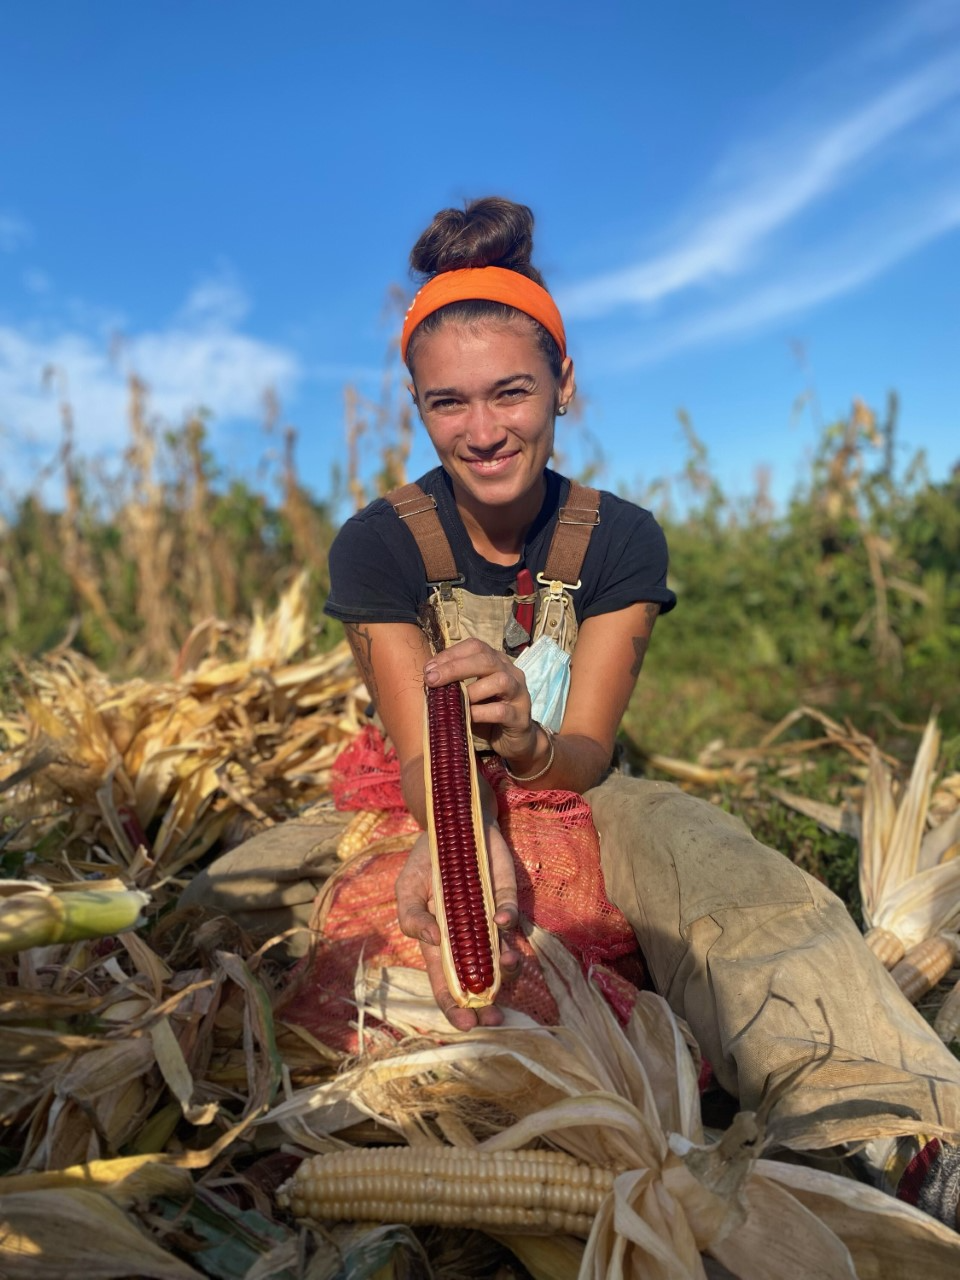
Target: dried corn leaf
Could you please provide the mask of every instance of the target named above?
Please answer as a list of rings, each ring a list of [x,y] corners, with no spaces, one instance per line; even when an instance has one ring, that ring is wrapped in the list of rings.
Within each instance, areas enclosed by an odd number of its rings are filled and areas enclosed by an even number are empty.
[[[581,1273],[581,1266],[585,1247],[584,1242],[571,1237],[558,1235],[543,1237],[517,1235],[495,1234],[494,1238],[501,1241],[520,1261],[535,1280],[577,1280]]]
[[[927,832],[922,840],[917,862],[918,870],[922,870],[940,863],[960,856],[960,808],[955,813]]]
[[[290,661],[306,640],[305,590],[298,580],[282,598],[273,617],[255,620],[243,658],[206,660],[167,684],[133,681],[113,686],[87,661],[71,653],[30,670],[33,689],[18,717],[9,717],[10,740],[19,743],[0,770],[7,783],[12,815],[25,823],[13,847],[26,847],[66,817],[69,829],[61,845],[74,853],[97,840],[106,856],[137,871],[138,882],[150,883],[150,865],[138,851],[146,830],[161,822],[148,853],[169,876],[214,844],[237,808],[264,812],[272,820],[289,815],[293,806],[326,794],[332,762],[341,745],[358,731],[368,699],[345,642],[324,655]]]
[[[811,818],[827,831],[848,835],[858,839],[861,835],[861,825],[858,815],[847,805],[832,805],[799,795],[795,795],[781,788],[771,788],[771,794],[783,804]]]
[[[98,1038],[69,1034],[36,1027],[19,1027],[5,1026],[0,1028],[0,1071],[11,1077],[26,1077],[43,1065],[59,1061],[78,1051],[91,1050],[101,1047],[102,1042]]]
[[[162,1280],[201,1280],[202,1274],[161,1248],[105,1195],[82,1188],[62,1188],[20,1193],[2,1197],[3,1221],[0,1227],[0,1273],[9,1280],[64,1280],[64,1276],[81,1275],[90,1280],[127,1280],[131,1276]]]
[[[254,1116],[265,1110],[273,1101],[280,1086],[283,1064],[277,1048],[273,1016],[270,1000],[262,984],[238,956],[221,951],[215,957],[230,979],[243,990],[245,998],[244,1007],[243,1038],[247,1072],[248,1098],[244,1116]]]
[[[936,1015],[933,1023],[934,1029],[944,1042],[948,1044],[960,1039],[960,981],[956,981],[948,993]]]
[[[901,939],[907,949],[942,929],[950,927],[960,916],[960,859],[930,868],[911,877],[883,897],[875,916],[875,925],[888,930]]]
[[[194,1081],[178,1041],[167,1018],[162,1018],[152,1024],[149,1032],[157,1064],[166,1083],[180,1105],[184,1116],[190,1123],[201,1126],[212,1123],[219,1109],[217,1102],[201,1105],[194,1102]]]
[[[714,785],[721,782],[742,782],[746,780],[745,772],[732,767],[720,768],[711,768],[655,753],[647,756],[647,763],[652,767],[672,777],[704,785]]]
[[[916,756],[909,781],[900,800],[886,849],[884,861],[877,884],[877,896],[881,899],[888,890],[895,888],[917,872],[920,847],[924,832],[940,741],[940,736],[935,719],[931,718],[926,727]]]
[[[931,1279],[955,1275],[960,1267],[960,1236],[928,1215],[900,1200],[851,1179],[831,1177],[799,1165],[761,1160],[756,1168],[767,1179],[783,1187],[836,1233],[850,1251],[857,1277],[881,1277],[886,1280],[914,1280],[920,1276]]]
[[[102,1094],[140,1078],[154,1064],[154,1053],[148,1038],[131,1038],[107,1043],[99,1043],[97,1048],[78,1056],[70,1066],[59,1074],[55,1084],[55,1093],[60,1097],[73,1099],[85,1103],[93,1102]]]
[[[137,972],[143,974],[149,983],[155,1000],[160,1000],[165,985],[173,976],[173,972],[163,959],[137,934],[124,934],[119,940],[134,962]]]
[[[4,1195],[32,1193],[64,1188],[81,1188],[100,1192],[122,1208],[138,1202],[145,1202],[163,1195],[182,1200],[192,1195],[193,1183],[189,1171],[167,1164],[159,1163],[155,1154],[95,1161],[67,1168],[36,1173],[11,1174],[0,1179],[0,1208]]]
[[[875,750],[871,754],[863,805],[860,857],[860,884],[865,927],[883,929],[909,948],[945,928],[955,928],[960,917],[960,860],[951,856],[960,834],[960,823],[950,819],[931,831],[926,830],[940,736],[933,717],[925,728],[909,780],[897,802],[892,775]]]

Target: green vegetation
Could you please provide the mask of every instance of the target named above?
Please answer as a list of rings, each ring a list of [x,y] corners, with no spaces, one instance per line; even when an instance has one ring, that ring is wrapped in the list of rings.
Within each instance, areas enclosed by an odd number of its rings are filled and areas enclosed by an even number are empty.
[[[754,741],[777,719],[802,703],[847,716],[894,752],[910,753],[916,728],[938,706],[949,751],[960,756],[960,704],[955,690],[960,634],[960,468],[946,483],[931,483],[918,456],[898,475],[894,467],[895,403],[882,422],[862,405],[825,431],[809,477],[783,512],[775,512],[762,492],[746,503],[729,501],[714,479],[705,450],[685,419],[690,458],[682,476],[636,497],[653,508],[668,529],[672,576],[681,607],[660,623],[625,730],[637,749],[690,758],[718,737],[730,744]],[[346,493],[358,504],[372,496],[358,480],[358,442],[365,434],[382,462],[373,484],[381,489],[403,479],[411,429],[408,412],[370,406],[348,393],[347,476],[335,470],[324,500],[311,495],[295,470],[295,432],[287,428],[279,471],[270,478],[275,500],[239,481],[225,483],[208,448],[204,420],[197,416],[176,429],[160,429],[148,412],[144,387],[132,381],[129,438],[120,475],[107,477],[74,452],[68,411],[62,452],[63,510],[48,511],[33,494],[23,496],[0,529],[0,685],[16,656],[36,656],[67,642],[112,672],[154,673],[167,670],[190,630],[204,619],[246,617],[257,603],[268,609],[298,569],[310,569],[320,646],[339,639],[339,627],[321,624],[328,551]],[[680,516],[666,494],[679,492],[685,503]]]
[[[671,549],[672,584],[682,599],[675,616],[662,619],[627,726],[635,742],[672,755],[693,755],[718,736],[732,743],[755,741],[768,726],[800,704],[818,706],[836,717],[850,716],[857,726],[893,750],[911,748],[916,730],[936,707],[953,754],[960,745],[960,701],[956,698],[960,618],[960,469],[944,484],[931,483],[918,456],[899,478],[891,466],[894,414],[882,425],[859,403],[848,420],[832,425],[824,434],[809,480],[782,514],[774,514],[760,498],[737,509],[711,479],[701,445],[691,436],[691,461],[686,479],[694,498],[683,519],[665,518]]]
[[[228,620],[250,616],[256,604],[268,608],[300,567],[311,570],[318,619],[325,589],[327,552],[335,530],[328,503],[314,500],[299,483],[294,461],[295,432],[287,429],[280,474],[272,478],[280,499],[274,503],[239,480],[224,485],[210,451],[203,417],[192,418],[177,430],[160,430],[147,415],[144,387],[132,381],[129,440],[118,476],[104,476],[87,460],[74,456],[68,422],[62,455],[63,509],[46,510],[33,493],[22,497],[0,533],[0,651],[0,685],[14,655],[37,656],[67,642],[108,670],[154,674],[168,669],[192,627],[209,618]]]

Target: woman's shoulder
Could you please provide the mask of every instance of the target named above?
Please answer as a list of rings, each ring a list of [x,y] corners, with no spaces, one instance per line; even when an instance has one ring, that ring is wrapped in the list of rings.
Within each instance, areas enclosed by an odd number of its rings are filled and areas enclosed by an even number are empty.
[[[386,498],[380,496],[349,517],[336,535],[328,556],[330,590],[323,612],[345,622],[416,622],[420,605],[425,595],[425,579],[417,545]],[[437,480],[429,472],[418,483],[429,492]]]
[[[622,521],[631,523],[635,525],[658,524],[655,516],[650,510],[631,500],[611,491],[601,489],[601,513],[609,513],[610,517]]]
[[[387,496],[378,496],[347,518],[337,534],[337,539],[349,541],[359,538],[366,540],[371,535],[381,534],[386,530],[391,533],[395,529],[398,516]],[[420,477],[415,483],[429,495],[435,496],[442,483],[442,469],[437,467]]]
[[[611,612],[639,601],[656,601],[665,613],[675,605],[676,596],[667,586],[668,556],[665,535],[653,513],[639,504],[610,490],[599,489],[599,521],[591,532],[581,569],[582,589],[576,600],[580,620],[598,613]],[[568,480],[561,478],[560,505],[566,504],[569,496]]]
[[[578,482],[589,488],[595,488],[599,494],[599,527],[605,523],[609,525],[613,524],[620,528],[631,528],[638,529],[643,526],[649,526],[650,530],[659,529],[659,524],[652,512],[639,504],[613,491],[597,487],[585,482]],[[548,476],[552,476],[557,486],[558,498],[558,506],[562,506],[569,501],[570,487],[572,483],[570,478],[559,473],[548,471]]]

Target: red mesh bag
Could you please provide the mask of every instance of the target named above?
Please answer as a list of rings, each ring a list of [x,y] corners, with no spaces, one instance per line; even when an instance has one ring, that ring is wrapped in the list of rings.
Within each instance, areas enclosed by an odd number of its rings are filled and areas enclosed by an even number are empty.
[[[367,724],[360,733],[339,752],[331,770],[331,791],[337,810],[406,810],[400,784],[399,761],[395,751],[386,741],[380,731],[372,724]]]
[[[398,758],[376,729],[369,727],[339,755],[333,770],[332,790],[337,809],[364,808],[382,810],[382,819],[368,837],[371,845],[386,836],[410,835],[406,850],[358,855],[336,872],[318,898],[312,923],[318,938],[282,1003],[281,1017],[304,1027],[331,1047],[348,1053],[356,1050],[353,991],[358,965],[423,967],[419,944],[399,932],[393,884],[420,829],[403,807]],[[486,757],[480,767],[497,795],[500,828],[515,857],[519,912],[559,937],[584,966],[593,968],[602,991],[620,1017],[627,1016],[636,990],[645,980],[634,934],[625,918],[605,897],[599,858],[599,844],[589,807],[580,795],[565,791],[528,791],[512,783],[497,757]],[[526,938],[513,939],[524,958],[520,976],[502,988],[497,1004],[520,1010],[547,1026],[557,1023],[558,1011]]]

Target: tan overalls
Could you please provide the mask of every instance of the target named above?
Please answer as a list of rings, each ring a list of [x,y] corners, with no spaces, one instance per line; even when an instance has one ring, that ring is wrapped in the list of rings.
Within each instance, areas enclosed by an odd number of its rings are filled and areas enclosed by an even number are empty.
[[[632,924],[656,989],[689,1025],[722,1086],[752,1111],[771,1101],[778,1081],[807,1066],[772,1109],[779,1140],[806,1148],[832,1146],[854,1138],[936,1131],[960,1134],[960,1064],[903,995],[869,949],[841,900],[779,852],[759,844],[742,821],[668,783],[611,775],[586,794],[600,838],[601,860],[607,895]],[[463,590],[432,499],[410,484],[388,496],[417,539],[430,582],[437,585],[454,637],[478,636],[500,650],[513,602],[510,597],[477,597]],[[561,513],[538,600],[540,622],[551,601],[562,595],[570,617],[569,652],[576,641],[576,626],[569,591],[575,589],[591,528],[599,519],[597,492],[576,486]],[[570,538],[564,552],[554,549]]]
[[[907,1001],[867,947],[841,900],[781,854],[758,843],[741,821],[667,783],[612,775],[586,794],[600,838],[601,862],[608,896],[631,922],[657,990],[689,1025],[721,1084],[749,1110],[771,1103],[777,1136],[784,1144],[816,1149],[877,1134],[960,1133],[960,1064]],[[288,822],[239,846],[194,879],[182,900],[212,906],[248,921],[259,911],[267,928],[306,919],[316,887],[309,874],[310,859],[337,835],[307,823]],[[462,591],[443,529],[408,486],[401,497],[410,527],[430,525],[430,536],[416,534],[431,581],[447,584],[440,588],[455,635],[477,635],[500,649],[513,608],[511,597],[478,597]],[[571,494],[572,530],[582,546],[566,544],[566,553],[580,560],[554,572],[559,583],[575,584],[597,505],[588,490],[586,497]],[[548,580],[539,592],[541,615],[549,597],[565,594]],[[802,1067],[807,1068],[778,1099],[776,1084]],[[573,648],[577,627],[567,598],[567,643]],[[429,557],[447,555],[440,571]]]

